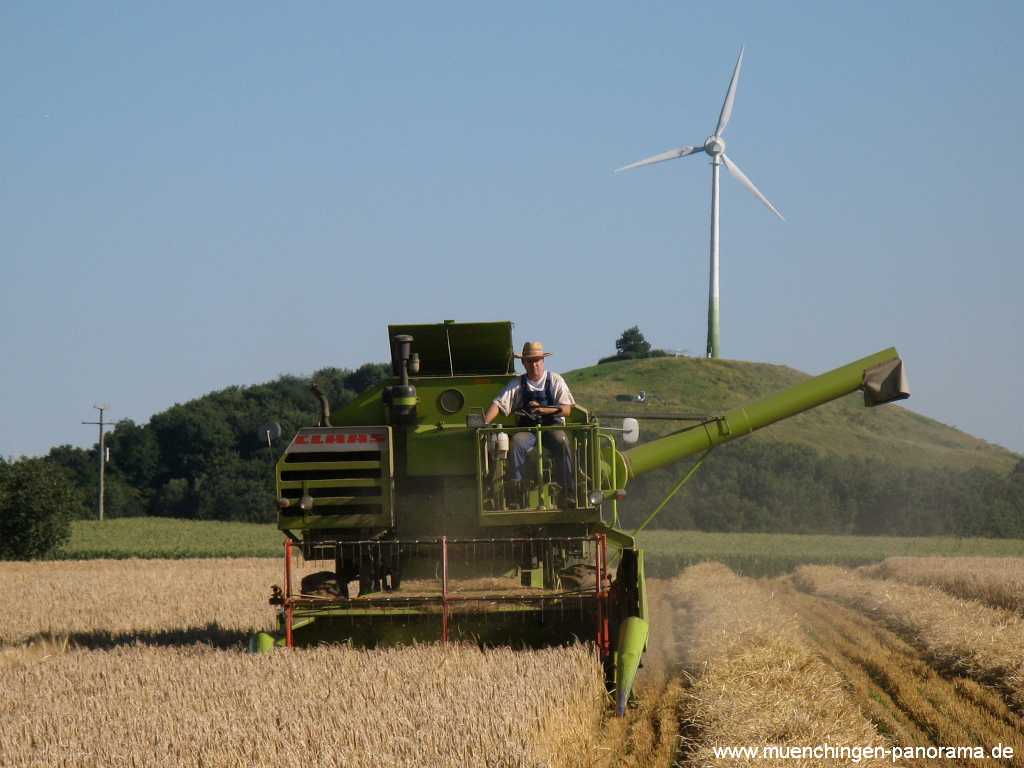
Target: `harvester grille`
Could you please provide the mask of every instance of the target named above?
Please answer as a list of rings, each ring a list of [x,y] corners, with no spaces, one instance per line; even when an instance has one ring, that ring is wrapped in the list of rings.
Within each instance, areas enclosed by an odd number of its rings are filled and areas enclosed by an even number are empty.
[[[390,426],[372,427],[339,427],[307,428],[299,431],[278,463],[276,470],[279,503],[282,507],[282,517],[301,516],[303,527],[330,527],[335,524],[386,527],[393,524],[394,495],[393,490],[394,464]]]

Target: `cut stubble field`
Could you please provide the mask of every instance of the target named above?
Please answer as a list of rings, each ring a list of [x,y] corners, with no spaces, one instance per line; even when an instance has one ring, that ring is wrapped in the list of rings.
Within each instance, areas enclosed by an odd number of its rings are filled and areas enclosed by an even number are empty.
[[[1009,557],[971,557],[955,558],[932,556],[928,557],[891,557],[878,564],[860,569],[862,574],[875,578],[891,580],[920,586],[936,588],[955,597],[978,601],[990,606],[1010,610],[1024,616],[1024,559]]]

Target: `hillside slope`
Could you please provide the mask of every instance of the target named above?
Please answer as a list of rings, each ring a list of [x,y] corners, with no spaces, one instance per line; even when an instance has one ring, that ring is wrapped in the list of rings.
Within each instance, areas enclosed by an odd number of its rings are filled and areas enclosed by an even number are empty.
[[[1004,475],[1010,473],[1023,457],[895,404],[865,409],[861,393],[856,393],[766,428],[747,439],[754,441],[786,443],[808,446],[824,456],[873,459],[908,469],[944,469],[959,471],[976,468]],[[603,412],[630,413],[641,417],[646,413],[669,412],[717,414],[806,380],[810,375],[784,366],[730,360],[680,357],[611,362],[565,373],[577,401],[599,414]],[[681,428],[683,422],[641,421],[641,440]],[[647,392],[647,402],[640,404],[618,401],[615,396],[640,392]]]

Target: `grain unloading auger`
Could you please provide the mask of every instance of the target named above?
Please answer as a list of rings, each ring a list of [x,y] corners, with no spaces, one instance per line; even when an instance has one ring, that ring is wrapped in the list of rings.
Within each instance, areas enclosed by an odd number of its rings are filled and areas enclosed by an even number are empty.
[[[297,433],[276,465],[279,527],[285,534],[285,583],[270,599],[279,608],[279,634],[257,634],[251,644],[254,650],[329,642],[349,642],[365,646],[416,641],[460,639],[484,644],[541,645],[592,639],[605,664],[609,686],[616,691],[617,711],[623,713],[649,635],[643,552],[619,523],[618,505],[631,478],[675,462],[700,457],[671,493],[676,492],[713,447],[862,388],[867,406],[908,397],[901,360],[891,348],[653,441],[625,449],[623,428],[604,425],[584,407],[575,406],[564,427],[516,427],[514,418],[484,426],[482,412],[513,375],[512,323],[447,323],[389,326],[393,378],[361,395],[332,417],[322,394],[320,423]],[[508,444],[516,431],[564,429],[572,452],[575,488],[569,487],[541,439],[529,460],[526,480],[514,484],[507,480]]]

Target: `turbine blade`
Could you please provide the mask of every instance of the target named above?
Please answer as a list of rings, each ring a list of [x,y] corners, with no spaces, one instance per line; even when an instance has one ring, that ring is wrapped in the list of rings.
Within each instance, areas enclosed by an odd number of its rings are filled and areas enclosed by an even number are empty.
[[[742,46],[740,51],[723,105],[714,135],[719,136],[723,133],[730,119],[733,107],[738,79],[740,72],[744,49]]]
[[[762,193],[757,188],[749,178],[744,174],[740,168],[723,153],[721,157],[731,174],[745,186],[769,208],[774,213],[782,220],[785,221],[784,217]]]
[[[615,170],[616,173],[642,166],[682,157],[692,154],[699,151],[703,151],[703,146],[694,147],[692,146],[684,146],[679,148],[670,150],[648,158],[633,163]]]

